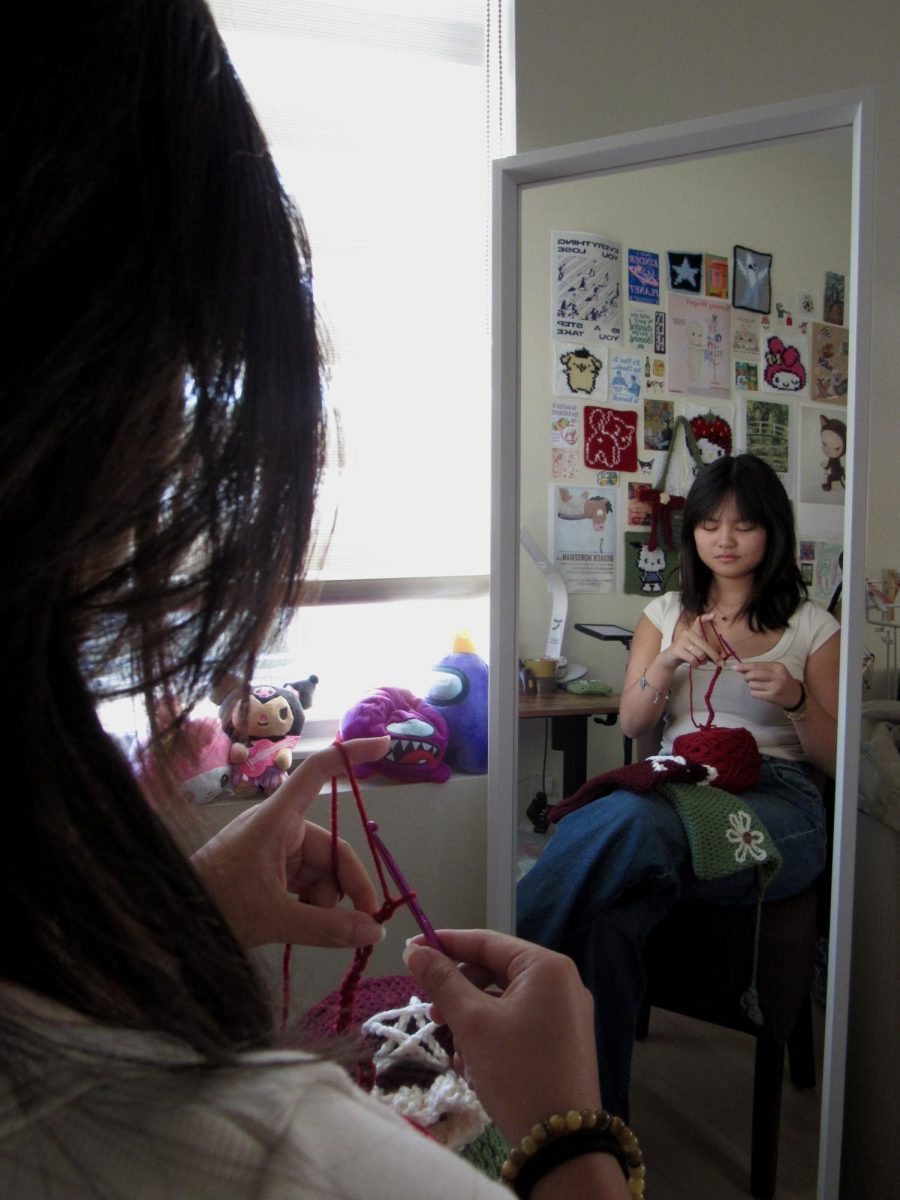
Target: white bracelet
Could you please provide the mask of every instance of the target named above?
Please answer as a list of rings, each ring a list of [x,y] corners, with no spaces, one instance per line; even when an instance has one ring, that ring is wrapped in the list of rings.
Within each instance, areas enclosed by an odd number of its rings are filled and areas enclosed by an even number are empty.
[[[667,701],[670,697],[672,693],[670,688],[663,690],[657,688],[646,679],[647,667],[642,670],[638,683],[639,688],[643,691],[648,688],[654,693],[654,705],[658,705]]]

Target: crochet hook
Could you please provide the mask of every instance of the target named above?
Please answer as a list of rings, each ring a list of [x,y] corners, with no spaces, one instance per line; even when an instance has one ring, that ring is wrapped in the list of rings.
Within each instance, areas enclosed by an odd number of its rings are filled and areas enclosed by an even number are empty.
[[[402,899],[408,906],[412,915],[425,937],[427,944],[442,953],[446,953],[434,929],[417,899],[415,894],[392,855],[378,834],[378,824],[368,819],[366,826],[372,842],[399,890]]]

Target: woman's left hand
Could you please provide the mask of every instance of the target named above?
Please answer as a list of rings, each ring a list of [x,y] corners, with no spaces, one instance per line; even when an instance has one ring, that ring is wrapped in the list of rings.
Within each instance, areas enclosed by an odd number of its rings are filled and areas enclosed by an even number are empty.
[[[271,796],[235,818],[191,857],[194,868],[216,901],[239,941],[246,947],[280,943],[353,948],[377,943],[384,938],[384,926],[372,919],[379,906],[375,890],[361,861],[347,843],[337,840],[337,887],[334,882],[331,857],[332,841],[330,832],[306,820],[305,814],[330,777],[344,773],[340,752],[333,747],[307,758]],[[350,740],[342,746],[353,763],[376,761],[389,750],[389,737]],[[353,907],[338,907],[345,894]]]
[[[752,698],[785,708],[791,708],[799,704],[802,696],[801,683],[789,673],[786,667],[780,662],[760,662],[756,663],[737,663],[729,668],[739,673],[745,678]]]

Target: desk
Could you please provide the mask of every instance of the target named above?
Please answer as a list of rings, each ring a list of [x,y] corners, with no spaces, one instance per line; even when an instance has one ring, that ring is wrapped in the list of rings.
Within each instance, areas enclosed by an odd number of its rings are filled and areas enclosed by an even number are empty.
[[[563,777],[562,788],[563,798],[570,796],[587,780],[587,732],[591,716],[600,724],[611,726],[617,722],[621,695],[613,693],[608,695],[578,695],[560,689],[548,695],[519,695],[518,719],[551,718],[551,747],[563,753]],[[630,762],[630,742],[626,740],[625,749],[626,762]]]

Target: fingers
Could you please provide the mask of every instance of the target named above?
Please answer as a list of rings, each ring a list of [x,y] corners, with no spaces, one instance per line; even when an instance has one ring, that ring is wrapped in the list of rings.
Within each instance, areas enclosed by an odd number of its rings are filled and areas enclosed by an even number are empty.
[[[450,957],[420,944],[410,944],[403,956],[408,968],[431,1001],[434,1019],[447,1021],[468,1079],[486,1108],[508,1138],[519,1138],[541,1114],[559,1107],[592,1107],[600,1102],[594,1036],[592,1000],[570,958],[508,936],[485,931],[439,930],[439,935]],[[503,991],[490,995],[466,976],[473,973],[477,982],[494,981]]]
[[[334,776],[342,776],[345,772],[344,764],[340,753],[335,746],[308,756],[291,774],[288,778],[264,804],[276,812],[287,807],[301,815],[307,811],[325,784]],[[354,739],[341,744],[352,764],[376,761],[384,756],[390,748],[390,737]]]
[[[301,848],[288,865],[287,889],[296,892],[302,899],[324,907],[334,906],[345,895],[356,909],[372,915],[378,908],[377,893],[364,864],[350,845],[342,839],[337,840],[337,887],[332,874],[332,836],[329,830],[307,821]]]
[[[375,920],[367,913],[340,907],[324,908],[296,901],[285,894],[277,903],[272,914],[272,926],[266,939],[271,942],[304,945],[319,947],[352,949],[380,943],[386,936],[385,926]]]

